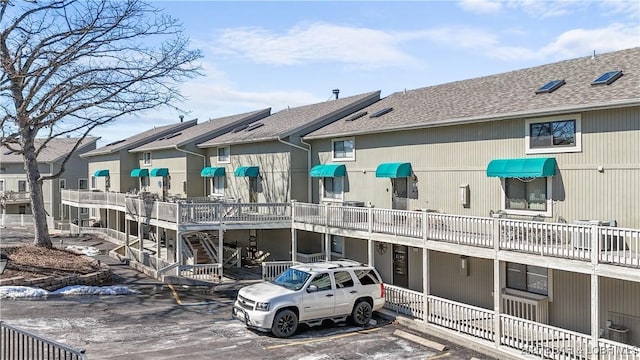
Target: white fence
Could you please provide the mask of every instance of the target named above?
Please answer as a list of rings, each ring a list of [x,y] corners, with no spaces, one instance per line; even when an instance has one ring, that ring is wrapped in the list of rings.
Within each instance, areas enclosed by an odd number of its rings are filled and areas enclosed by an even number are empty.
[[[271,281],[275,279],[279,275],[295,264],[299,264],[297,262],[287,261],[274,261],[272,262],[262,262],[262,279],[266,281]]]
[[[427,322],[438,325],[480,338],[488,340],[494,340],[495,335],[494,328],[494,323],[495,315],[493,311],[437,297],[433,296],[427,296],[428,308]]]
[[[506,314],[542,323],[547,325],[549,319],[548,308],[549,298],[545,296],[541,296],[539,299],[535,299],[503,293],[501,297],[502,299],[502,312]]]
[[[0,214],[0,226],[33,226],[34,222],[33,215],[29,214]]]
[[[222,268],[222,264],[198,264],[196,265],[180,265],[178,272],[180,277],[182,277],[201,281],[212,282],[216,283],[221,281],[222,277],[221,270]]]

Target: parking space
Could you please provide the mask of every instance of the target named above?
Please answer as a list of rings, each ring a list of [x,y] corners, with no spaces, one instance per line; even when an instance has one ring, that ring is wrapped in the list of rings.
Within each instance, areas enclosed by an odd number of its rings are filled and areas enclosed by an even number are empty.
[[[126,265],[106,256],[104,251],[97,257],[111,266],[117,282],[141,293],[137,295],[101,296],[90,295],[57,297],[35,300],[0,300],[0,319],[10,324],[86,351],[89,359],[191,359],[299,359],[303,360],[342,359],[485,359],[489,358],[449,343],[449,349],[441,352],[392,334],[400,327],[377,316],[375,322],[365,328],[343,324],[310,328],[302,326],[293,337],[284,339],[276,338],[269,334],[248,329],[240,322],[231,318],[231,310],[240,282],[220,285],[215,287],[198,287],[168,286],[131,269]],[[78,239],[79,243],[103,248],[109,244],[96,240]]]

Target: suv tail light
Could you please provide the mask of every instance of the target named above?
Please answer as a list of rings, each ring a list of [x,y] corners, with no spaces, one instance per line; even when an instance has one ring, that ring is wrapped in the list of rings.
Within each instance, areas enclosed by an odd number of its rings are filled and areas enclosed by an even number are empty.
[[[383,298],[385,297],[385,294],[384,283],[380,283],[380,297]]]

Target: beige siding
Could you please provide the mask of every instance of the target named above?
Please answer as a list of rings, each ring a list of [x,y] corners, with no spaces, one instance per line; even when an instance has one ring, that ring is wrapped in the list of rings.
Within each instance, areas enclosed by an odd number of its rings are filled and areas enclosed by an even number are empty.
[[[430,251],[430,293],[433,295],[460,302],[489,309],[493,309],[493,261],[484,259],[472,258],[468,258],[469,272],[468,276],[463,275],[460,270],[460,259],[459,255],[445,253],[434,251]]]
[[[559,171],[553,180],[553,212],[550,220],[555,220],[560,216],[571,222],[581,219],[617,220],[619,226],[640,228],[640,219],[635,214],[640,213],[640,164],[640,107],[628,109],[594,111],[581,114],[582,136],[582,152],[529,155],[525,153],[525,119],[510,120],[356,136],[355,141],[355,161],[345,161],[347,172],[344,200],[370,201],[374,207],[391,208],[391,180],[375,178],[375,168],[382,162],[411,162],[416,178],[410,188],[408,209],[430,209],[448,213],[485,216],[492,210],[500,210],[502,189],[500,179],[486,177],[486,167],[491,160],[501,158],[556,157]],[[312,141],[314,164],[331,162],[331,139]],[[465,208],[459,204],[458,193],[460,184],[470,184],[470,208]],[[314,201],[319,202],[319,180],[314,179]],[[603,166],[604,172],[597,171],[598,166]]]
[[[590,334],[590,313],[591,309],[590,276],[588,275],[580,274],[557,270],[553,270],[553,301],[549,303],[549,324],[555,326],[587,334]]]
[[[344,237],[344,257],[350,259],[357,261],[361,263],[368,263],[368,258],[367,239],[360,239]]]
[[[299,230],[296,232],[297,242],[297,251],[300,253],[309,254],[320,253],[323,248],[324,234],[304,231]]]
[[[224,195],[238,199],[242,202],[249,202],[249,182],[248,178],[234,176],[234,170],[241,166],[258,166],[260,169],[261,178],[258,183],[258,202],[286,202],[290,200],[291,188],[290,147],[277,142],[265,142],[261,143],[245,144],[231,146],[231,163],[225,165],[227,186]]]
[[[605,335],[610,335],[607,329],[607,320],[610,320],[613,324],[620,325],[629,329],[629,343],[634,345],[640,347],[640,283],[601,277],[600,280],[600,301],[599,328],[607,331]]]
[[[282,261],[291,260],[291,233],[289,229],[274,229],[272,230],[258,230],[257,239],[257,245],[260,250],[270,253],[269,257],[266,259],[269,261]]]

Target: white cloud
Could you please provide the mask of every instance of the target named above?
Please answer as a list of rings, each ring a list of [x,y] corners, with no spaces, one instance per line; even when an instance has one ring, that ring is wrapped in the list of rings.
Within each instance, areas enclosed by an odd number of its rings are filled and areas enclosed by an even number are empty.
[[[593,52],[600,53],[635,47],[640,46],[640,26],[633,26],[629,27],[619,23],[615,23],[603,28],[591,29],[574,29],[566,32],[558,36],[555,40],[540,50],[541,53],[556,58],[571,58],[579,56],[586,56]]]
[[[461,8],[469,12],[484,14],[493,13],[499,13],[502,9],[502,2],[498,1],[490,0],[463,0],[459,2]]]
[[[232,52],[249,58],[256,63],[279,65],[293,65],[311,62],[336,62],[370,68],[375,68],[391,66],[402,66],[415,61],[410,55],[398,49],[398,39],[395,34],[374,29],[351,27],[322,23],[313,23],[294,27],[284,34],[279,34],[259,28],[241,28],[227,29],[222,32],[218,40],[218,50],[222,53],[228,53]]]

